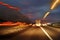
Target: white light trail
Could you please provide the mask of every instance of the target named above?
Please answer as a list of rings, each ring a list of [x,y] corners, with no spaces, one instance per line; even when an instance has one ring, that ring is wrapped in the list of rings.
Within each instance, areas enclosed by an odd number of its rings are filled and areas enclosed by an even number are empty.
[[[49,12],[47,12],[43,18],[44,19],[51,13]]]
[[[49,34],[47,33],[43,27],[40,27],[41,29],[46,35],[50,40],[53,40]]]
[[[51,9],[52,11],[59,2],[59,0],[56,0],[51,7]]]
[[[51,7],[50,10],[52,10],[56,7],[59,2],[59,0],[56,0]],[[50,11],[49,11],[44,15],[43,19],[45,19],[50,13]]]

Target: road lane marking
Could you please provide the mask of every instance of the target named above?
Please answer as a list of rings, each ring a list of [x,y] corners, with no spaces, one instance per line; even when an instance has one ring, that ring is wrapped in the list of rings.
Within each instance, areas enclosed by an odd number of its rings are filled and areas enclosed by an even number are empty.
[[[51,36],[47,33],[43,27],[40,27],[41,29],[50,40],[53,40]]]

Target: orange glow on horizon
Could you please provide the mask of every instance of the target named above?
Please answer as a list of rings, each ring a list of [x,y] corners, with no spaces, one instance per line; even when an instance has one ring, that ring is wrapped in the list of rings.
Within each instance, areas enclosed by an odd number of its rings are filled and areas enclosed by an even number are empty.
[[[27,23],[23,22],[16,22],[16,23],[8,21],[9,22],[4,22],[0,23],[0,26],[14,26],[23,25],[27,25]]]
[[[40,24],[41,21],[39,20],[34,21],[36,22],[35,25],[37,26],[41,26],[41,22]]]

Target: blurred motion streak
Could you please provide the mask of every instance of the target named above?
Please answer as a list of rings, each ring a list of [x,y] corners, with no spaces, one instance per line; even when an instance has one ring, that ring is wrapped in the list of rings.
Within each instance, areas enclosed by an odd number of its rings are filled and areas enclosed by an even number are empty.
[[[51,12],[47,12],[44,16],[43,19],[45,19],[50,13]]]
[[[59,0],[56,0],[51,7],[50,10],[52,10],[56,7],[59,2]],[[50,13],[50,11],[49,11],[44,15],[43,19],[45,19]]]
[[[13,23],[15,22],[11,22],[7,21],[9,22],[4,22],[0,23],[0,26],[12,26],[10,27],[14,26],[18,26],[18,25],[22,26],[29,25],[26,23],[19,22]]]
[[[43,27],[40,27],[42,30],[50,40],[53,40],[49,34],[47,33]]]
[[[0,5],[1,5],[5,6],[14,10],[18,10],[20,9],[12,6],[11,6],[8,4],[1,2],[0,1]]]
[[[51,11],[52,10],[56,7],[59,2],[59,0],[56,0],[51,7]]]

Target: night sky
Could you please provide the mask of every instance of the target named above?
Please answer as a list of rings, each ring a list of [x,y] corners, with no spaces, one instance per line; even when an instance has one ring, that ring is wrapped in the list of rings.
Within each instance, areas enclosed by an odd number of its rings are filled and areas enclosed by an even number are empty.
[[[19,11],[23,14],[28,16],[26,17],[28,17],[32,20],[38,19],[42,19],[42,18],[45,13],[46,12],[50,9],[51,3],[54,1],[52,0],[0,0],[2,2],[4,2],[13,6],[19,7],[21,9]],[[60,21],[60,4],[52,11],[51,12],[51,13],[46,19],[50,21]]]

